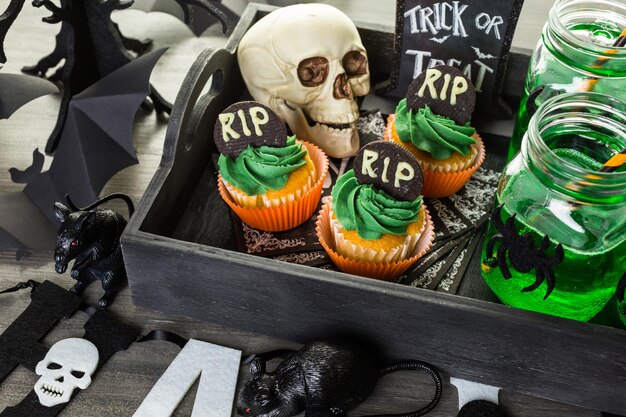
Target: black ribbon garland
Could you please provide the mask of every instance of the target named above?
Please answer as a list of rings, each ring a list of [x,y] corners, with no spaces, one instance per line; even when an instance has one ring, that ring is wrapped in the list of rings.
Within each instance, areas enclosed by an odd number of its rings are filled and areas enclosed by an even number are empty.
[[[22,289],[31,288],[31,302],[23,313],[0,335],[0,384],[16,367],[21,365],[34,372],[37,363],[44,358],[49,349],[39,343],[61,320],[70,317],[78,310],[83,310],[90,317],[84,325],[84,338],[92,343],[97,347],[99,355],[98,367],[94,373],[115,353],[125,350],[134,342],[142,342],[150,340],[161,340],[171,342],[182,348],[188,340],[176,334],[161,330],[154,330],[144,336],[140,335],[139,330],[120,321],[107,311],[84,304],[80,296],[64,289],[49,281],[40,283],[30,280],[0,292],[2,294],[18,291]],[[0,417],[56,417],[69,402],[50,407],[42,406],[33,389],[21,402],[0,412]]]

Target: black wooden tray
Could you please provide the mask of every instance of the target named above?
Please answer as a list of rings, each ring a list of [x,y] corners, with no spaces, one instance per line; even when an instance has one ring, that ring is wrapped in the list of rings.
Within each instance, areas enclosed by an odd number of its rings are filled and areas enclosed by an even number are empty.
[[[245,95],[245,87],[238,69],[235,53],[239,40],[248,27],[269,11],[272,7],[250,4],[224,49],[204,51],[189,71],[174,106],[167,132],[161,164],[123,235],[122,244],[133,302],[138,306],[301,342],[338,334],[351,334],[377,343],[389,358],[417,358],[433,363],[449,375],[566,403],[619,414],[626,410],[626,332],[593,324],[577,322],[511,308],[493,302],[480,277],[478,256],[474,256],[459,291],[465,296],[452,295],[262,258],[236,251],[229,209],[219,200],[211,158],[213,125],[219,112]],[[383,81],[390,72],[394,28],[356,23],[369,56],[373,82]],[[511,124],[482,120],[478,129],[487,136],[488,163],[497,168],[503,166],[506,142],[496,135],[510,132]],[[504,87],[507,95],[519,98],[528,62],[528,51],[514,51],[511,55]]]

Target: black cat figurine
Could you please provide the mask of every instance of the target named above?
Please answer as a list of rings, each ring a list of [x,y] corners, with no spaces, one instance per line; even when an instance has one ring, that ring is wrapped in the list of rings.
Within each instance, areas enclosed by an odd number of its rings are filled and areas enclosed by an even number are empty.
[[[343,340],[331,341],[319,341],[306,345],[300,351],[294,351],[271,373],[266,373],[265,362],[277,356],[271,353],[253,357],[250,363],[251,378],[240,390],[237,403],[237,413],[242,416],[257,417],[290,417],[305,412],[305,417],[341,417],[364,401],[373,390],[379,377],[399,370],[426,370],[436,382],[436,394],[430,404],[418,411],[397,416],[423,416],[436,407],[441,398],[442,383],[439,374],[431,365],[418,361],[406,361],[389,366],[381,367],[373,354],[362,345]]]
[[[81,295],[89,284],[96,280],[100,280],[105,293],[97,303],[102,309],[108,306],[127,280],[120,244],[120,237],[127,223],[123,215],[114,210],[95,208],[106,202],[115,199],[122,199],[128,206],[129,216],[133,215],[134,207],[132,201],[127,195],[120,193],[114,193],[104,197],[84,208],[77,208],[67,195],[68,207],[58,202],[54,204],[54,211],[58,220],[62,222],[57,235],[57,242],[54,256],[56,273],[64,274],[70,261],[75,260],[71,272],[71,277],[77,281],[71,291]]]

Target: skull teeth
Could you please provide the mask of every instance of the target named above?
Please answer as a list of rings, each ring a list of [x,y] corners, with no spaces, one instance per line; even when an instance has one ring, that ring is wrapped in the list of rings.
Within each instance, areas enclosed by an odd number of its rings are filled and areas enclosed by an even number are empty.
[[[322,123],[317,123],[315,127],[321,127],[321,129],[325,131],[326,134],[337,135],[342,135],[346,133],[346,131],[350,131],[354,130],[355,126],[351,125],[349,127],[341,129],[337,128],[334,128]]]
[[[340,131],[352,128],[351,124],[337,124],[323,123],[317,122],[316,124],[324,127],[331,130],[336,130]]]
[[[340,131],[353,129],[356,125],[356,121],[358,118],[358,113],[351,115],[345,115],[338,117],[334,114],[332,118],[326,115],[320,114],[311,115],[307,112],[303,110],[303,114],[309,126],[317,128],[321,126],[328,129],[332,129]]]
[[[53,386],[46,384],[42,384],[42,387],[43,393],[49,396],[55,397],[59,397],[63,395],[63,390],[60,389],[54,386]]]

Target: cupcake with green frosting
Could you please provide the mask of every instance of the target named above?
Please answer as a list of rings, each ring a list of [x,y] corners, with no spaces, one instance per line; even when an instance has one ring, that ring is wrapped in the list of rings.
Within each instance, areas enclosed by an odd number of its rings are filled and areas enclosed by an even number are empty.
[[[484,143],[470,123],[475,101],[475,92],[471,83],[458,69],[446,66],[440,66],[428,70],[416,78],[409,88],[406,97],[397,105],[395,114],[389,115],[385,139],[399,144],[414,154],[419,161],[424,173],[425,181],[423,193],[427,197],[447,197],[459,191],[483,162],[485,154]]]
[[[218,161],[218,185],[221,196],[243,221],[251,226],[264,231],[279,231],[291,229],[305,222],[314,212],[319,202],[323,184],[328,168],[328,161],[324,153],[314,145],[298,139],[294,136],[288,137],[284,124],[269,108],[255,102],[240,102],[231,106],[219,115],[214,132],[215,143],[220,153]]]
[[[288,201],[300,199],[312,189],[316,180],[316,168],[306,147],[293,136],[288,138],[284,147],[261,146],[256,149],[249,144],[237,158],[221,154],[218,160],[218,169],[228,191],[235,201],[242,207],[251,208],[276,207]]]
[[[331,197],[325,204],[318,218],[317,225],[318,238],[338,267],[345,272],[386,280],[397,278],[430,247],[434,234],[431,220],[421,194],[423,179],[419,164],[409,152],[397,145],[381,141],[369,144],[360,151],[355,160],[354,169],[347,172],[338,179],[332,190]]]
[[[391,262],[403,260],[411,256],[426,225],[426,211],[421,195],[412,201],[403,201],[395,199],[371,185],[364,185],[357,182],[354,171],[350,170],[337,181],[332,191],[332,213],[330,221],[334,236],[336,250],[344,256],[372,262]]]

